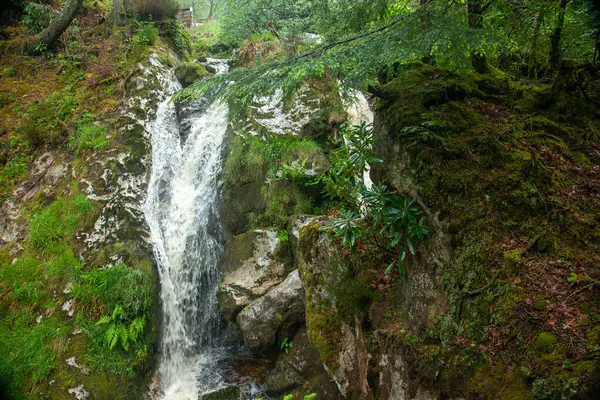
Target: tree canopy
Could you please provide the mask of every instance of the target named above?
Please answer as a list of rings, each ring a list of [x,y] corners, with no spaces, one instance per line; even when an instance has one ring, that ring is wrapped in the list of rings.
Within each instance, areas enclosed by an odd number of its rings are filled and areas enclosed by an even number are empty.
[[[569,59],[593,61],[598,41],[598,1],[594,0],[418,0],[300,0],[225,0],[221,12],[221,36],[224,41],[243,48],[249,42],[260,43],[262,37],[269,37],[285,50],[249,68],[236,70],[228,77],[216,77],[199,83],[186,92],[188,96],[199,96],[218,86],[223,96],[250,100],[253,93],[264,93],[279,87],[291,94],[304,80],[325,75],[344,79],[348,85],[365,85],[381,76],[391,65],[423,60],[453,70],[479,70],[475,60],[497,67],[519,74],[538,75],[557,68],[561,60]],[[323,42],[301,43],[307,33],[319,35]],[[230,80],[236,81],[235,85],[225,85]],[[250,51],[264,51],[259,48]]]

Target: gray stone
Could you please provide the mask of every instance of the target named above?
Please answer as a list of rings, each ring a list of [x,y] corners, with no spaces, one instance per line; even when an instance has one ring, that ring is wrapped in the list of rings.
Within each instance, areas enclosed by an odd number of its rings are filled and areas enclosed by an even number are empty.
[[[297,270],[289,274],[283,282],[264,296],[253,302],[241,311],[237,318],[237,323],[241,330],[247,347],[259,354],[265,354],[279,347],[281,340],[292,335],[304,321],[304,291]]]
[[[292,345],[287,352],[283,352],[277,361],[274,369],[267,375],[264,385],[268,394],[274,396],[279,396],[308,384],[308,386],[317,389],[320,398],[333,399],[342,398],[334,380],[329,376],[322,363],[318,352],[310,342],[307,335],[306,328],[301,328],[296,334],[291,341]]]
[[[219,288],[218,295],[220,309],[226,319],[233,321],[239,312],[254,300],[265,294],[272,288],[279,284],[284,280],[286,272],[286,265],[278,255],[278,249],[280,242],[275,231],[269,230],[259,230],[239,235],[231,239],[228,244],[222,262],[224,271],[228,272]]]
[[[217,69],[214,66],[206,64],[205,67],[206,71],[214,75],[215,74],[217,73]]]

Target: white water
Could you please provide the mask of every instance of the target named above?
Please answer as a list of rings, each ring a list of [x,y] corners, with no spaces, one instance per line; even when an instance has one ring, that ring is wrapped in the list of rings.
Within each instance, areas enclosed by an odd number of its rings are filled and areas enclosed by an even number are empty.
[[[161,357],[158,368],[163,400],[197,400],[199,393],[218,388],[221,383],[219,376],[214,376],[212,366],[222,355],[224,324],[218,312],[216,292],[219,281],[218,261],[222,251],[217,205],[217,181],[222,165],[222,147],[228,123],[228,107],[220,102],[208,104],[205,98],[184,106],[178,115],[175,105],[168,97],[181,88],[172,76],[167,85],[167,96],[158,106],[156,118],[150,127],[152,150],[152,169],[147,198],[143,208],[150,231],[160,276],[163,316]]]

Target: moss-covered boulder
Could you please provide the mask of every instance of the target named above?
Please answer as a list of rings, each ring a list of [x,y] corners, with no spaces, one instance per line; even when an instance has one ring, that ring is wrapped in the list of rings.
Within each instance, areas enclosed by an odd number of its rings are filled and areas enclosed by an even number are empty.
[[[195,63],[185,63],[175,68],[175,75],[183,87],[187,87],[191,85],[195,82],[202,79],[207,76],[211,75],[206,69],[203,65]]]
[[[596,320],[597,309],[592,292],[573,276],[600,277],[600,270],[586,260],[597,259],[599,227],[596,216],[600,211],[596,179],[600,155],[585,137],[599,139],[600,113],[576,95],[563,93],[540,104],[549,86],[533,86],[512,82],[498,70],[482,75],[457,74],[419,63],[399,67],[392,78],[375,91],[378,98],[375,122],[376,150],[386,163],[373,166],[374,180],[387,185],[403,196],[415,199],[437,232],[420,247],[419,255],[408,260],[406,278],[397,277],[369,316],[376,334],[400,339],[397,349],[419,372],[419,380],[440,391],[440,396],[516,398],[592,398],[598,389],[598,362],[580,366],[581,358],[593,357],[586,345],[593,325],[569,322],[576,315],[583,320]],[[490,365],[504,365],[490,372]]]

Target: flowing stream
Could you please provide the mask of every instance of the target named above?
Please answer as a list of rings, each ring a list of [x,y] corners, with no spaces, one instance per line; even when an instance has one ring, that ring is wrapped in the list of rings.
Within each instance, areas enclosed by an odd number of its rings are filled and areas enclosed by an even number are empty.
[[[218,311],[216,292],[219,282],[218,260],[222,252],[222,237],[217,205],[218,177],[222,167],[222,148],[228,122],[228,105],[204,98],[185,105],[178,110],[170,95],[182,88],[172,75],[167,83],[167,96],[158,106],[156,117],[150,127],[152,150],[152,168],[147,198],[143,206],[146,219],[149,226],[160,276],[163,317],[161,344],[161,357],[158,371],[164,400],[197,400],[199,394],[219,388],[223,382],[213,365],[228,354],[228,328]],[[208,60],[221,73],[227,71],[227,65],[217,60]]]

